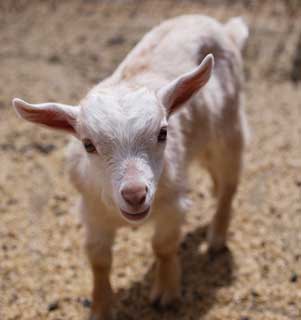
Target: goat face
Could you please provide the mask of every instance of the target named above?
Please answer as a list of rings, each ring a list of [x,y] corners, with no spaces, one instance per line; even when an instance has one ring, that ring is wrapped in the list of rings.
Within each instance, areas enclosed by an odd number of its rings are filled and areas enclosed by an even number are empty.
[[[159,102],[155,94],[145,89],[139,89],[120,98],[108,93],[91,94],[83,101],[80,109],[76,131],[84,146],[91,166],[91,170],[100,182],[99,191],[101,190],[103,199],[106,203],[115,205],[126,220],[136,223],[142,221],[148,216],[162,170],[167,133],[167,121],[165,108]]]

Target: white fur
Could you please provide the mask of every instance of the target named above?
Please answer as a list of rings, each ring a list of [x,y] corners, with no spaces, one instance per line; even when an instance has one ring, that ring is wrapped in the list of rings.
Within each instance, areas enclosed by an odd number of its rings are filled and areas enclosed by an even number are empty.
[[[247,39],[249,35],[249,32],[247,27],[244,21],[241,17],[236,17],[231,19],[230,19],[226,25],[226,29],[228,33],[233,40],[238,46],[241,50],[243,49]]]
[[[92,264],[105,265],[110,260],[110,256],[103,253],[110,247],[116,229],[131,222],[122,216],[120,209],[135,214],[136,212],[126,203],[121,195],[121,191],[127,183],[132,181],[145,184],[148,190],[146,199],[139,212],[151,207],[151,214],[157,229],[153,243],[158,259],[164,254],[169,254],[177,241],[177,234],[186,208],[187,172],[188,165],[194,160],[205,166],[212,176],[218,198],[218,208],[209,233],[210,244],[213,249],[217,249],[224,245],[230,214],[231,202],[238,183],[243,149],[246,142],[248,130],[243,106],[242,87],[243,81],[241,51],[248,36],[248,28],[239,18],[232,19],[225,26],[206,16],[193,15],[179,17],[166,21],[147,34],[125,59],[113,74],[90,91],[78,106],[73,109],[77,112],[70,112],[70,107],[56,106],[64,116],[68,115],[68,122],[74,123],[73,128],[75,137],[69,147],[68,162],[72,181],[82,195],[82,213],[87,231],[87,247]],[[154,288],[153,298],[161,298],[163,304],[173,298],[178,290],[162,284]],[[89,138],[98,150],[93,154],[86,153],[81,140]],[[161,128],[168,125],[167,143],[158,143],[157,138]],[[28,120],[32,121],[32,115],[27,117],[21,102],[17,100],[14,104],[20,115]],[[192,90],[182,105],[174,105],[183,95],[183,91]],[[209,53],[214,54],[215,66],[213,72],[213,59],[210,55],[203,59]],[[58,121],[54,121],[48,125],[55,127]],[[197,65],[203,60],[201,67]],[[95,250],[96,246],[103,250]],[[211,75],[209,82],[205,85]]]

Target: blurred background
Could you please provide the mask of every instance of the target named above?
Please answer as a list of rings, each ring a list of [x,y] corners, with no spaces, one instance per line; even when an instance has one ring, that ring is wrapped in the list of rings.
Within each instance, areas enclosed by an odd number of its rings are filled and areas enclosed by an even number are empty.
[[[114,249],[113,285],[118,297],[116,312],[117,319],[242,320],[301,320],[301,0],[204,0],[120,1],[91,0],[57,1],[1,0],[0,5],[0,320],[30,320],[49,319],[58,320],[85,319],[90,307],[91,273],[82,248],[83,231],[76,213],[76,192],[72,189],[64,168],[64,147],[68,139],[66,135],[31,125],[18,119],[11,107],[11,99],[16,96],[35,103],[53,100],[70,104],[77,103],[92,86],[110,74],[145,33],[163,20],[182,14],[204,14],[212,16],[222,22],[234,16],[243,16],[250,28],[250,37],[245,51],[246,109],[252,132],[252,140],[246,154],[245,170],[234,207],[234,217],[229,236],[229,252],[212,260],[203,252],[206,227],[216,207],[209,191],[211,182],[205,172],[194,167],[190,195],[194,201],[185,226],[181,255],[184,273],[183,284],[183,302],[178,308],[165,311],[154,310],[148,303],[148,293],[153,274],[153,258],[150,246],[150,230],[146,228],[137,230],[123,229],[118,235]]]

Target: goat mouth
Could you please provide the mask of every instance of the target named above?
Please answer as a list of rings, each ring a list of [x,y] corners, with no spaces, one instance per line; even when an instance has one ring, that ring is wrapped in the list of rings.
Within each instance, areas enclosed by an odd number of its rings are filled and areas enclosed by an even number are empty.
[[[129,213],[121,209],[120,210],[123,216],[128,220],[136,222],[144,219],[148,214],[150,210],[150,207],[147,208],[147,209],[141,212],[135,213]]]

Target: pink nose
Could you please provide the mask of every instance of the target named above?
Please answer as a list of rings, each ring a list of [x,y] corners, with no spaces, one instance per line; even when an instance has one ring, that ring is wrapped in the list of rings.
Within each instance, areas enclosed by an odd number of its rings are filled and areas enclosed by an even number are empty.
[[[131,183],[127,185],[122,189],[121,193],[124,199],[129,205],[134,206],[141,206],[145,201],[148,189],[147,186],[141,183]]]

